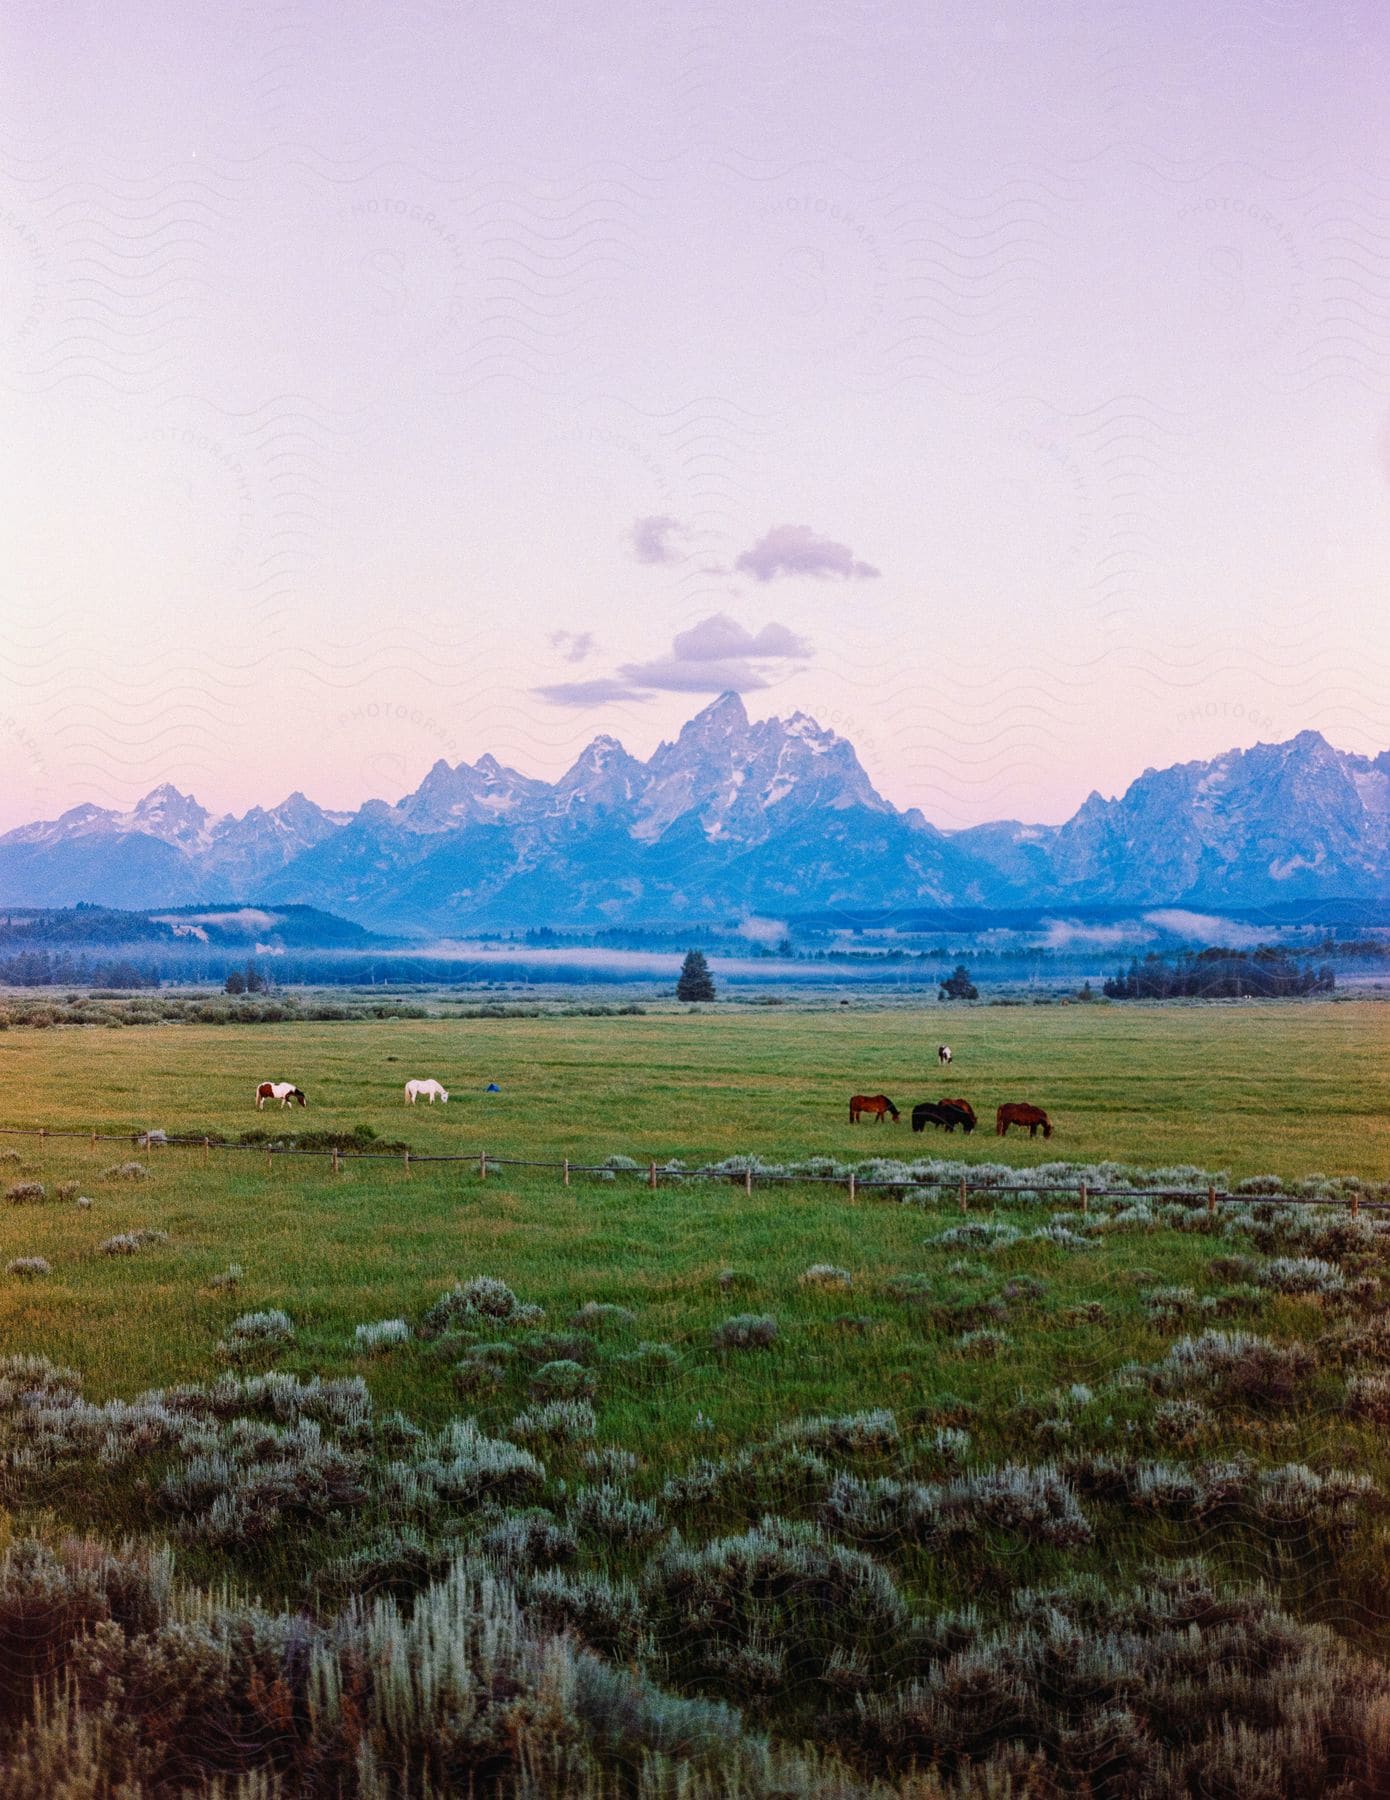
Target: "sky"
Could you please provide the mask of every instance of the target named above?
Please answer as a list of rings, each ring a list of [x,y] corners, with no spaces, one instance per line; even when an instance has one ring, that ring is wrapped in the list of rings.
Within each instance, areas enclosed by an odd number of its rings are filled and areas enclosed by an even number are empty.
[[[1365,0],[1082,0],[1049,8],[1008,0],[475,7],[448,0],[378,3],[14,0],[0,32],[0,829],[88,801],[121,808],[168,780],[219,812],[275,802],[297,788],[330,807],[401,796],[436,762],[484,754],[552,779],[602,730],[645,757],[722,687],[740,690],[753,717],[804,710],[851,740],[880,792],[947,828],[1003,817],[1053,822],[1154,767],[1314,729],[1362,754],[1390,748],[1390,151],[1382,127],[1390,18]]]

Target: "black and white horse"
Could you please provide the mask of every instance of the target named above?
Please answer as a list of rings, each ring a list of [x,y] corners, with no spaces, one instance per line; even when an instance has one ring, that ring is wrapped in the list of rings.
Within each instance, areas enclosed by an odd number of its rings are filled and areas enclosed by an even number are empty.
[[[950,1064],[952,1060],[952,1048],[948,1045],[943,1044],[938,1046],[938,1060],[940,1065],[944,1066]]]

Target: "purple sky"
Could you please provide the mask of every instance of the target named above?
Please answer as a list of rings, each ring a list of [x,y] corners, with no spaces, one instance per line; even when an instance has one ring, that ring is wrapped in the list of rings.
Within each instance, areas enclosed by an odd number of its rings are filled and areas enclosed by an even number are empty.
[[[1368,1],[1003,4],[469,8],[444,0],[382,5],[14,4],[0,29],[0,481],[0,828],[86,800],[122,806],[164,779],[235,811],[299,787],[330,806],[400,795],[435,761],[493,753],[552,777],[601,729],[644,756],[720,685],[742,687],[753,715],[803,708],[852,739],[880,789],[947,827],[999,816],[1054,819],[1153,766],[1317,727],[1344,749],[1390,746],[1390,157],[1382,127],[1390,22]]]

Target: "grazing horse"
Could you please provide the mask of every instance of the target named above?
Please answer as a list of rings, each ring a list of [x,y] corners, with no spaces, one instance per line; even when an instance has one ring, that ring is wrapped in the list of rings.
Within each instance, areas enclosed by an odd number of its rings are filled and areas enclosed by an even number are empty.
[[[938,1046],[938,1057],[939,1063],[943,1066],[950,1064],[952,1060],[952,1050],[950,1046],[944,1044]]]
[[[974,1109],[968,1101],[962,1098],[944,1098],[937,1103],[944,1107],[952,1108],[963,1114],[968,1121],[967,1130],[973,1129],[978,1123]]]
[[[856,1095],[851,1097],[849,1108],[849,1120],[851,1124],[858,1123],[861,1113],[873,1116],[876,1122],[882,1123],[886,1113],[895,1124],[900,1118],[900,1112],[886,1095],[879,1094],[874,1096]]]
[[[278,1100],[283,1108],[297,1101],[302,1108],[307,1105],[306,1097],[301,1089],[289,1082],[262,1082],[256,1089],[256,1108],[261,1111],[268,1100]]]
[[[1051,1137],[1053,1128],[1046,1112],[1035,1106],[1025,1103],[1006,1103],[998,1108],[996,1116],[996,1135],[1005,1136],[1010,1125],[1028,1126],[1030,1138],[1035,1137],[1040,1126],[1046,1139]]]
[[[953,1131],[958,1124],[968,1134],[974,1130],[974,1113],[949,1100],[934,1103],[928,1099],[913,1108],[913,1130],[922,1130],[923,1125],[935,1125]]]
[[[436,1079],[412,1079],[405,1084],[405,1102],[414,1105],[419,1097],[426,1097],[431,1105],[438,1099],[447,1104],[449,1097],[448,1093]]]

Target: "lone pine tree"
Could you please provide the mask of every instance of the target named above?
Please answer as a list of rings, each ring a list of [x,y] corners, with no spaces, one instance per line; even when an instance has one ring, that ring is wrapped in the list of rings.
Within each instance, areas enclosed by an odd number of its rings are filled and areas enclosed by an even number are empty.
[[[697,950],[692,950],[686,954],[677,985],[676,996],[681,1001],[710,1001],[716,998],[715,986],[704,954]]]

